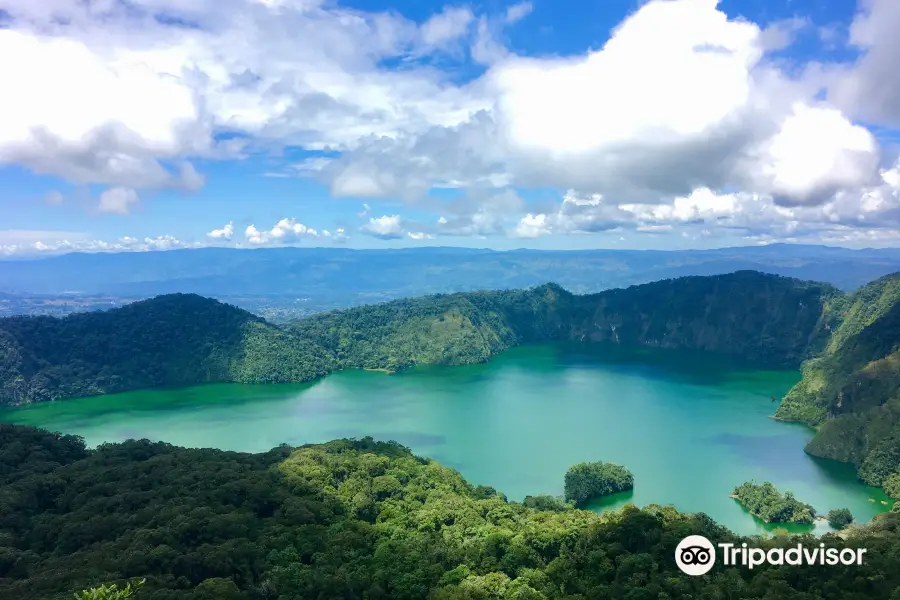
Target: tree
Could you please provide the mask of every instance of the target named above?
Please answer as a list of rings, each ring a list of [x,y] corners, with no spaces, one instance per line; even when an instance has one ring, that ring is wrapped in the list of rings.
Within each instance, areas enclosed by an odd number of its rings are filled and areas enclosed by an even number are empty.
[[[836,529],[843,529],[853,522],[854,519],[849,509],[843,508],[838,509],[833,509],[828,512],[827,517],[829,524]]]
[[[117,584],[108,585],[104,584],[99,587],[87,589],[73,595],[76,600],[129,600],[135,597],[136,592],[144,586],[145,579],[129,582],[124,589],[118,589]]]
[[[625,467],[611,463],[597,462],[583,462],[570,467],[565,476],[565,500],[574,502],[578,506],[582,506],[592,499],[628,490],[633,489],[633,476]]]
[[[892,498],[896,500],[900,500],[900,473],[893,473],[885,479],[883,486],[886,493]]]
[[[768,523],[782,523],[811,524],[815,521],[816,511],[812,506],[797,500],[790,491],[782,495],[769,481],[759,485],[754,482],[746,482],[732,490],[732,497],[746,507],[748,511]]]

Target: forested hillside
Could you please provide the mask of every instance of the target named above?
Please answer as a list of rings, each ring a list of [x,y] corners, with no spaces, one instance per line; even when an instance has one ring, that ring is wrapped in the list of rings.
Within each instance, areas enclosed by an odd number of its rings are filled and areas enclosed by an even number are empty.
[[[0,404],[13,404],[101,394],[142,388],[224,381],[251,382],[303,381],[331,372],[334,367],[331,355],[316,345],[289,335],[246,311],[194,295],[174,294],[136,303],[107,311],[72,315],[61,319],[53,317],[14,317],[0,320]]]
[[[531,290],[476,292],[411,299],[317,315],[294,323],[293,330],[306,339],[313,339],[335,353],[338,359],[348,366],[395,369],[418,363],[442,362],[452,364],[481,361],[511,346],[528,342],[558,340],[585,340],[713,351],[775,366],[797,366],[817,348],[814,335],[826,302],[841,293],[826,285],[746,271],[729,275],[681,278],[582,296],[574,295],[551,283]]]
[[[284,446],[256,455],[205,449],[186,449],[145,440],[103,445],[89,452],[80,439],[26,427],[0,424],[0,597],[21,600],[71,600],[73,592],[106,583],[146,579],[137,600],[381,600],[584,600],[591,598],[654,600],[681,598],[895,600],[900,578],[896,558],[900,553],[900,514],[882,514],[867,526],[849,529],[844,538],[829,534],[820,541],[839,547],[868,549],[861,566],[759,566],[753,569],[716,566],[708,576],[692,577],[680,573],[673,558],[678,542],[691,533],[713,540],[772,547],[819,543],[811,538],[741,539],[701,514],[690,515],[654,505],[596,514],[539,496],[516,504],[491,488],[470,486],[458,473],[392,442],[341,440],[294,449]]]
[[[811,454],[856,464],[862,479],[873,485],[881,485],[890,474],[900,471],[900,274],[883,278],[850,295],[831,301],[826,309],[826,321],[834,332],[822,354],[804,365],[803,378],[787,396],[775,415],[780,418],[803,421],[820,428],[805,450]]]
[[[317,315],[281,329],[243,310],[194,295],[173,294],[106,311],[64,317],[15,317],[0,320],[0,404],[16,404],[145,388],[215,382],[300,382],[346,367],[394,370],[422,363],[459,364],[481,362],[514,345],[536,341],[583,340],[712,351],[774,366],[797,367],[817,346],[816,330],[826,302],[841,293],[829,286],[747,271],[722,276],[682,278],[583,296],[574,295],[552,283],[528,290],[459,293],[396,301]]]

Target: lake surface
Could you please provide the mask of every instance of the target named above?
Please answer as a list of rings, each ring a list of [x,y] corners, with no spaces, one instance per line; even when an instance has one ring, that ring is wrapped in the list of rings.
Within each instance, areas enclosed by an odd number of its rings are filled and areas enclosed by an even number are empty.
[[[536,494],[562,495],[564,473],[574,462],[602,460],[626,465],[635,476],[635,490],[591,506],[598,510],[623,504],[671,504],[686,512],[702,511],[738,533],[751,534],[773,529],[750,515],[728,495],[735,486],[747,480],[770,481],[783,491],[789,490],[821,512],[846,506],[860,522],[888,509],[883,491],[859,483],[850,466],[809,457],[801,450],[813,433],[805,426],[774,421],[772,396],[780,397],[800,378],[797,372],[755,370],[710,355],[645,349],[627,350],[611,345],[560,344],[519,347],[486,364],[458,367],[423,367],[392,375],[361,371],[344,371],[307,385],[212,385],[172,390],[142,391],[0,410],[0,419],[83,436],[89,446],[132,438],[163,440],[177,445],[257,452],[285,443],[293,445],[369,435],[379,439],[394,439],[461,472],[470,482],[493,486],[515,501]],[[816,533],[828,531],[827,523],[817,522]]]

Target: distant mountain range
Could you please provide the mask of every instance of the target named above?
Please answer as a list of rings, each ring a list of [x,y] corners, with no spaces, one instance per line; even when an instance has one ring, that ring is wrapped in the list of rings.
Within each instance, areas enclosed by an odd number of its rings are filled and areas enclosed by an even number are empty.
[[[492,250],[439,247],[393,250],[355,250],[340,248],[199,249],[133,253],[77,253],[32,260],[0,261],[0,294],[35,295],[96,296],[139,299],[170,293],[193,293],[224,300],[273,319],[277,308],[289,308],[286,318],[318,311],[427,294],[479,290],[528,288],[551,280],[573,292],[582,294],[689,275],[716,275],[742,270],[753,270],[831,284],[848,292],[884,275],[900,270],[900,249],[875,249],[855,250],[833,247],[779,244],[765,246],[683,251],[593,250],[582,251]]]

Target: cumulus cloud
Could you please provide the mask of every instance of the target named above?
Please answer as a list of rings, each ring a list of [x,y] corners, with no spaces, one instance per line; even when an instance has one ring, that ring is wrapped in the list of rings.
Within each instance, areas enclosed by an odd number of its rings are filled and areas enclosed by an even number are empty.
[[[601,47],[564,57],[519,57],[504,44],[504,28],[530,14],[531,3],[510,4],[491,14],[452,4],[418,23],[395,13],[366,12],[320,1],[232,0],[136,0],[126,3],[0,1],[6,24],[0,31],[0,53],[29,59],[0,63],[0,77],[9,85],[0,99],[0,161],[80,183],[106,184],[100,210],[124,213],[134,207],[142,188],[197,189],[205,180],[193,165],[200,159],[238,158],[256,150],[304,149],[312,154],[298,164],[283,164],[269,174],[316,178],[336,197],[395,198],[423,204],[433,188],[459,188],[478,200],[460,210],[434,211],[445,216],[432,227],[408,226],[397,215],[372,218],[366,209],[362,232],[392,240],[418,232],[430,235],[544,235],[548,233],[609,231],[620,227],[655,233],[700,222],[748,228],[748,236],[792,227],[864,227],[875,214],[891,222],[896,189],[884,180],[881,151],[873,134],[856,121],[900,124],[900,87],[892,70],[898,59],[898,2],[866,0],[855,19],[848,38],[862,53],[854,65],[813,65],[797,70],[774,58],[808,22],[796,19],[762,27],[744,19],[729,18],[715,0],[649,0],[624,19]],[[573,191],[555,206],[493,208],[493,193],[512,186]],[[245,229],[247,244],[267,244],[310,235],[291,223],[268,230]],[[486,66],[484,74],[464,84],[441,69],[450,61],[468,59]]]
[[[318,237],[318,232],[314,229],[308,227],[292,218],[284,218],[277,223],[270,230],[260,231],[252,224],[245,229],[244,236],[248,244],[257,246],[264,245],[279,245],[305,238],[314,238]]]
[[[351,147],[369,135],[394,135],[399,131],[461,122],[477,107],[477,101],[444,80],[442,75],[426,66],[394,71],[380,65],[383,60],[421,55],[423,45],[436,52],[455,37],[463,36],[472,17],[470,9],[449,7],[421,26],[395,13],[367,13],[319,2],[261,2],[253,0],[178,3],[149,0],[102,4],[63,0],[48,4],[0,0],[6,22],[0,33],[0,54],[28,58],[0,63],[0,76],[8,84],[0,100],[0,163],[21,164],[39,173],[59,176],[80,183],[100,183],[138,188],[195,188],[203,182],[187,159],[239,156],[243,149],[235,140],[219,141],[219,132],[237,132],[251,137],[253,145],[276,146],[294,145],[312,149]]]
[[[547,215],[543,214],[526,214],[519,222],[515,229],[515,236],[525,238],[534,238],[552,233],[551,227]]]
[[[93,239],[82,233],[43,231],[13,232],[0,232],[0,255],[6,256],[23,255],[58,254],[68,252],[136,252],[166,250],[184,248],[199,247],[200,244],[182,241],[171,235],[140,238],[125,236],[113,241]]]
[[[124,187],[109,188],[101,194],[99,199],[98,210],[103,213],[122,214],[128,214],[132,205],[137,205],[139,201],[138,193],[132,188]]]
[[[434,235],[424,232],[407,232],[407,236],[411,239],[418,241],[425,240],[435,239]]]
[[[604,231],[632,231],[658,234],[681,230],[685,235],[705,237],[729,235],[750,240],[786,240],[835,243],[854,242],[868,239],[874,242],[894,239],[892,232],[900,230],[900,161],[892,167],[881,170],[877,182],[864,188],[838,193],[824,204],[783,206],[773,196],[748,192],[721,193],[704,187],[662,203],[642,203],[616,202],[598,194],[586,195],[570,190],[554,211],[528,214],[520,218],[513,232],[518,237],[531,238],[552,234],[585,233]]]
[[[211,231],[206,234],[208,238],[219,240],[223,240],[227,241],[231,240],[234,234],[234,229],[233,222],[228,222],[223,228],[219,229],[215,229]]]
[[[829,96],[840,106],[855,117],[887,126],[900,126],[900,80],[896,75],[896,66],[900,60],[900,42],[896,34],[900,26],[900,4],[894,0],[867,0],[859,3],[859,10],[850,29],[849,41],[862,55],[850,69],[836,69]]]
[[[370,218],[368,223],[362,226],[360,230],[365,233],[374,237],[386,240],[393,239],[398,239],[403,236],[404,228],[399,215],[384,216],[375,218]]]
[[[333,231],[327,230],[323,230],[322,233],[323,237],[330,239],[333,243],[337,244],[341,244],[346,242],[349,238],[345,231],[346,230],[342,228],[338,228]]]
[[[338,197],[398,197],[417,202],[433,187],[470,188],[482,186],[563,187],[641,203],[667,202],[698,189],[738,189],[769,196],[783,206],[820,206],[842,192],[864,189],[877,179],[881,153],[873,135],[819,95],[821,80],[779,70],[780,62],[768,60],[767,53],[789,44],[794,33],[808,24],[798,19],[777,23],[764,30],[747,20],[729,19],[714,0],[649,1],[622,22],[602,48],[568,58],[529,58],[512,55],[498,43],[497,23],[480,16],[475,28],[473,53],[492,66],[476,84],[462,89],[479,109],[454,123],[402,128],[392,134],[367,136],[338,156],[317,165],[316,175]]]

